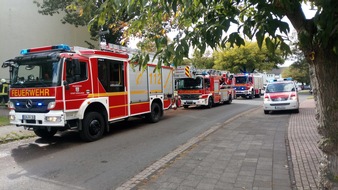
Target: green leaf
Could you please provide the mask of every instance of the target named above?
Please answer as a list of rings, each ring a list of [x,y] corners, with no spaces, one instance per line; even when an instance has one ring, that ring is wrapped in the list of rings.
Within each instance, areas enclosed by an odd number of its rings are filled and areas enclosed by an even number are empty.
[[[273,43],[270,38],[266,38],[265,41],[267,49],[271,52],[274,52],[275,50],[274,44]]]
[[[264,34],[260,29],[256,34],[255,36],[258,44],[259,48],[262,48],[262,46],[264,38]]]

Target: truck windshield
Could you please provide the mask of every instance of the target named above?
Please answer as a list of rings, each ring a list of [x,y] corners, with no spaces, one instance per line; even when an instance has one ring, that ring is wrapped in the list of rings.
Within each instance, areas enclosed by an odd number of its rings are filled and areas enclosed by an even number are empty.
[[[295,85],[292,83],[270,83],[272,84],[268,84],[266,90],[267,93],[282,92],[288,92],[295,91]]]
[[[61,63],[60,59],[56,60],[44,59],[37,59],[39,60],[25,61],[20,61],[15,63],[11,70],[11,88],[35,87],[49,87],[56,86],[61,84],[61,77],[60,73],[61,69]]]
[[[236,76],[235,79],[236,84],[243,84],[247,83],[248,77],[246,76]]]
[[[199,77],[198,77],[194,79],[192,78],[186,78],[178,79],[177,82],[177,88],[178,90],[189,89],[202,89],[203,85],[203,79]]]

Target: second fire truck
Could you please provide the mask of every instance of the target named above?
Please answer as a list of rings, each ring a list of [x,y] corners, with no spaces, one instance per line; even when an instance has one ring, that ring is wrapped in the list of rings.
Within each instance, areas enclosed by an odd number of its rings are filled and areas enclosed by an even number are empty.
[[[164,111],[172,107],[174,95],[173,68],[168,66],[163,66],[159,69],[155,69],[157,64],[149,64],[144,67],[140,67],[129,61],[128,53],[120,47],[111,44],[101,46],[102,50],[79,48],[72,48],[61,44],[61,45],[22,49],[21,55],[4,62],[2,67],[9,67],[10,75],[9,106],[10,110],[9,115],[11,124],[33,129],[36,135],[46,139],[55,135],[57,131],[62,131],[68,129],[74,129],[79,131],[82,138],[87,141],[94,141],[100,139],[105,131],[109,130],[109,123],[126,119],[132,116],[141,116],[152,122],[159,121]]]
[[[226,103],[230,104],[235,96],[235,92],[232,86],[232,81],[230,77],[228,72],[223,72],[215,70],[198,70],[191,66],[178,66],[174,73],[176,85],[176,89],[181,101],[181,104],[184,108],[188,108],[190,106],[205,106],[211,108],[215,103],[219,104]]]
[[[249,74],[244,73],[242,74],[236,74],[234,77],[234,87],[236,91],[236,97],[239,97],[252,99],[256,97],[256,98],[260,98],[263,88],[263,75],[259,73],[255,73]]]

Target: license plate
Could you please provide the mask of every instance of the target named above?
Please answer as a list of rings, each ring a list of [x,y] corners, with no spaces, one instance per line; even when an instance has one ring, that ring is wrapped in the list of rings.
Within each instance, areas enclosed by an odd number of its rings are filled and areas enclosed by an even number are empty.
[[[275,109],[287,109],[283,106],[276,106]]]
[[[192,104],[194,102],[190,101],[186,101],[186,104]]]
[[[35,120],[35,115],[23,115],[23,120]]]

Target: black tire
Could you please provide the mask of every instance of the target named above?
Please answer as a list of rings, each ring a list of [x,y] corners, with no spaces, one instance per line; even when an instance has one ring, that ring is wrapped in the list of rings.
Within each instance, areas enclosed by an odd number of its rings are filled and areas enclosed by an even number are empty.
[[[33,130],[36,135],[44,139],[49,139],[53,137],[57,132],[58,130],[54,128],[51,128],[49,132],[47,128],[36,128]]]
[[[213,104],[213,100],[212,97],[209,97],[208,99],[208,103],[207,108],[210,108],[208,109],[212,108]]]
[[[299,109],[295,109],[294,111],[293,109],[293,113],[299,113]]]
[[[163,114],[163,111],[159,104],[157,102],[153,102],[151,106],[151,112],[148,114],[146,116],[147,121],[151,123],[155,123],[159,121],[161,118]]]
[[[88,112],[90,113],[86,114],[82,122],[82,130],[80,131],[80,135],[83,140],[86,141],[90,142],[95,141],[101,138],[102,138],[105,128],[106,127],[105,124],[103,116],[100,113],[96,112]]]
[[[268,110],[264,110],[264,114],[269,114],[269,111]]]
[[[189,105],[184,105],[183,107],[186,109],[190,108],[189,107]]]
[[[255,97],[253,89],[249,97],[249,99],[253,99]]]
[[[227,104],[231,104],[232,102],[232,97],[233,96],[229,95],[229,99],[223,103]]]

